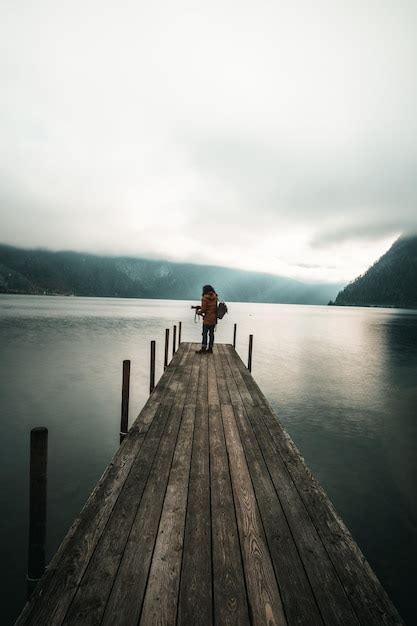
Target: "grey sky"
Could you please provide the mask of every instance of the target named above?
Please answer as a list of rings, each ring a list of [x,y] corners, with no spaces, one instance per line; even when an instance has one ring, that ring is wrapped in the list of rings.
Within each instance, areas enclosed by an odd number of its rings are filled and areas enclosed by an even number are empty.
[[[218,1],[110,2],[94,0],[51,1],[2,0],[0,4],[0,241],[18,245],[138,255],[212,263],[273,272],[305,279],[348,280],[364,270],[402,231],[417,231],[417,41],[417,2],[400,0],[352,0]]]

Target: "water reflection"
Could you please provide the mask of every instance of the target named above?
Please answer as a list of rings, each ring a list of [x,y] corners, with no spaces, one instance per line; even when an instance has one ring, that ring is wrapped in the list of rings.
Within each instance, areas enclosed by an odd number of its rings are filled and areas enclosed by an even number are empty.
[[[229,315],[217,326],[216,341],[231,342],[234,322],[238,324],[237,349],[246,362],[249,332],[254,334],[253,374],[329,495],[409,624],[417,620],[416,609],[411,604],[417,559],[416,503],[417,313],[391,310],[231,303]],[[2,480],[2,518],[5,522],[0,535],[3,557],[4,623],[12,623],[24,599],[26,555],[27,512],[28,433],[32,426],[45,425],[50,429],[48,527],[48,552],[51,556],[118,445],[118,423],[120,407],[121,362],[126,358],[132,359],[131,418],[147,399],[149,340],[157,339],[157,377],[162,373],[164,329],[182,320],[184,340],[200,340],[200,325],[194,324],[189,302],[0,296],[0,387],[3,429]]]

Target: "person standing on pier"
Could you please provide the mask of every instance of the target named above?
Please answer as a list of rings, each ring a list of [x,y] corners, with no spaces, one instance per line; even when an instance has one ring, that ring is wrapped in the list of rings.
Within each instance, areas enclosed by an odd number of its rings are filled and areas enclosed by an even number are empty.
[[[212,353],[213,349],[215,328],[217,324],[217,312],[218,296],[214,289],[211,285],[204,285],[203,289],[201,305],[197,309],[197,314],[202,316],[203,320],[202,339],[202,345],[201,349],[197,351],[199,354]]]

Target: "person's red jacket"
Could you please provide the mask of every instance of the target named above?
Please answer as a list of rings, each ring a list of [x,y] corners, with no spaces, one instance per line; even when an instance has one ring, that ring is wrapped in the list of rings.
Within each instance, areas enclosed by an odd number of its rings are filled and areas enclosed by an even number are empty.
[[[199,310],[199,314],[203,314],[203,325],[217,325],[217,302],[218,300],[216,292],[210,291],[202,297],[201,307]]]

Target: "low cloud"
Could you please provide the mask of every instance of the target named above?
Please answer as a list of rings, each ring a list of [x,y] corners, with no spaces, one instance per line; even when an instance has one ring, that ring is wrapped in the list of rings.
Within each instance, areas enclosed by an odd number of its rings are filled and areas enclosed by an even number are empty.
[[[417,232],[417,116],[417,45],[413,26],[417,17],[417,4],[402,0],[392,5],[353,0],[348,6],[341,0],[275,4],[250,1],[238,10],[231,0],[208,4],[159,1],[146,5],[105,6],[94,0],[59,6],[48,0],[34,6],[18,0],[2,10],[0,36],[4,51],[0,63],[3,96],[0,105],[0,240],[11,244],[203,262],[274,272],[304,279],[347,280],[361,272],[402,232]]]
[[[414,220],[407,223],[406,219],[395,221],[387,221],[382,224],[377,215],[375,221],[367,224],[357,223],[343,228],[325,231],[316,236],[312,242],[312,247],[323,248],[336,245],[346,241],[354,241],[365,240],[371,242],[380,240],[390,236],[402,234],[413,235],[417,234],[417,226]]]

